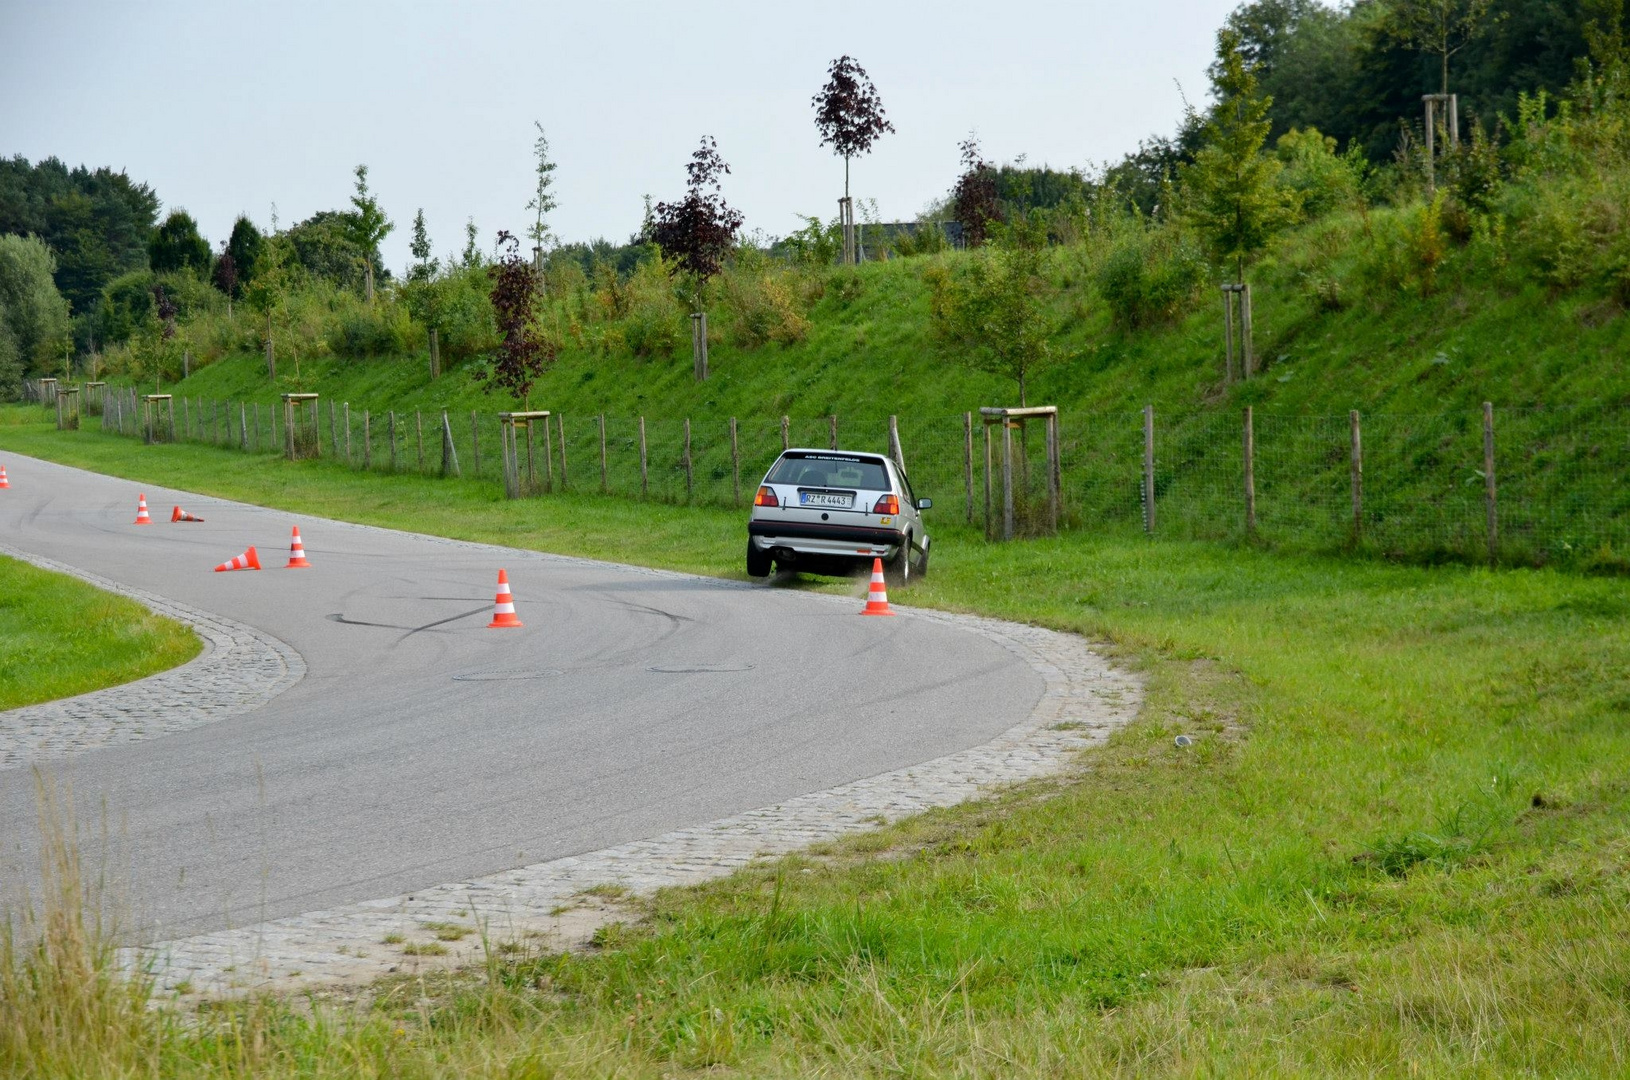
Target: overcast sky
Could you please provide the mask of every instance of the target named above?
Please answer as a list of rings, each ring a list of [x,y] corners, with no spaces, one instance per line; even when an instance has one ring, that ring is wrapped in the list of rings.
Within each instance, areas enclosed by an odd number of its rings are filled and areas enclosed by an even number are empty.
[[[724,191],[752,228],[777,236],[800,226],[799,212],[832,217],[842,188],[842,161],[818,145],[810,102],[834,56],[850,53],[868,70],[898,131],[853,165],[854,195],[874,199],[886,220],[910,219],[953,182],[961,138],[975,130],[989,160],[1090,168],[1177,124],[1183,98],[1203,103],[1215,31],[1237,0],[1153,0],[1126,2],[756,3],[280,3],[0,0],[0,154],[121,168],[155,188],[166,208],[185,207],[216,244],[241,212],[266,228],[275,202],[282,226],[348,202],[354,165],[367,162],[373,187],[397,227],[383,247],[390,266],[405,266],[413,211],[423,206],[438,255],[462,247],[465,220],[473,217],[489,250],[496,229],[524,230],[532,184],[532,120],[544,123],[557,164],[554,230],[563,240],[624,239],[639,226],[645,193],[661,200],[683,193],[685,161],[703,134],[713,135],[732,170]]]

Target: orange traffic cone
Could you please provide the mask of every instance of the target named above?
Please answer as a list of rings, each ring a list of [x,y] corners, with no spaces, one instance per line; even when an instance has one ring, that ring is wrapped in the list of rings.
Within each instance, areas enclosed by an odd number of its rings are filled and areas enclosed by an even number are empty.
[[[5,489],[10,487],[7,477],[5,467],[0,464],[0,489]]]
[[[173,508],[171,522],[204,522],[202,518],[194,515],[181,509],[178,505]]]
[[[306,558],[298,528],[296,525],[293,529],[290,558],[286,568],[308,568],[312,566]]]
[[[139,503],[137,516],[134,525],[148,525],[152,524],[148,508],[146,503],[144,494],[139,494]]]
[[[493,620],[488,624],[488,628],[507,627],[522,627],[523,623],[517,618],[509,585],[506,570],[500,569],[498,577],[498,583]]]
[[[872,616],[893,616],[894,614],[890,608],[887,597],[882,562],[880,558],[874,558],[874,566],[866,606],[860,614]]]
[[[214,568],[215,572],[242,570],[261,570],[261,565],[255,547],[251,546],[241,555]]]

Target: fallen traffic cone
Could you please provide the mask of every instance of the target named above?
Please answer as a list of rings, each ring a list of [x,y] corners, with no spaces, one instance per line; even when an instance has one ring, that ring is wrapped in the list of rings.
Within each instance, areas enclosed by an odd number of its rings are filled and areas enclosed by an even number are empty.
[[[522,627],[523,624],[516,615],[506,571],[500,568],[498,579],[498,583],[493,620],[488,624],[488,628],[509,627]]]
[[[312,566],[306,558],[298,528],[296,525],[293,529],[290,558],[286,568],[308,568]]]
[[[874,566],[866,606],[860,614],[872,616],[893,616],[894,614],[890,608],[887,597],[882,563],[880,558],[874,558]]]
[[[171,522],[204,522],[202,518],[194,515],[181,509],[178,505],[173,508]]]
[[[214,568],[215,572],[242,570],[260,570],[261,567],[255,547],[251,546],[241,555]]]
[[[137,516],[134,525],[148,525],[152,524],[144,494],[139,494],[139,503]]]
[[[0,464],[0,489],[5,489],[10,487],[7,477],[5,467]]]

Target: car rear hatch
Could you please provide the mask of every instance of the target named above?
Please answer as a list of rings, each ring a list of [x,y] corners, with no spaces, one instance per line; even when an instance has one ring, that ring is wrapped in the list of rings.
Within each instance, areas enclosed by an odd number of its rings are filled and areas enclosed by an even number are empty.
[[[793,547],[849,554],[872,554],[878,546],[899,543],[898,497],[893,491],[883,459],[876,456],[835,451],[787,451],[764,482],[775,493],[777,507],[756,506],[750,531],[757,535],[775,537]]]

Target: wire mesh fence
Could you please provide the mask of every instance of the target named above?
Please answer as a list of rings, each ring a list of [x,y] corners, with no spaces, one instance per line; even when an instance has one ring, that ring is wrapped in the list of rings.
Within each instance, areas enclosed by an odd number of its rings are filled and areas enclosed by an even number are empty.
[[[1537,564],[1607,558],[1621,565],[1630,549],[1630,408],[1465,410],[1426,414],[1292,415],[1237,411],[1063,414],[1058,418],[1058,528],[1200,540],[1257,541],[1292,550],[1357,550],[1413,560],[1486,559]],[[556,413],[532,431],[536,493],[597,493],[683,505],[744,507],[783,447],[831,448],[898,455],[916,496],[934,499],[933,520],[985,527],[1003,514],[1003,450],[1010,452],[1016,536],[1047,532],[1052,527],[1047,436],[1039,424],[1005,430],[974,411],[946,416],[895,416],[876,416],[615,416]],[[321,456],[354,469],[495,481],[504,475],[498,414],[380,411],[345,401],[319,401],[314,436]],[[177,397],[172,404],[177,439],[267,455],[286,453],[281,405]],[[98,393],[102,429],[144,438],[144,395],[129,387],[107,387]],[[33,400],[53,409],[54,391],[35,389]]]

